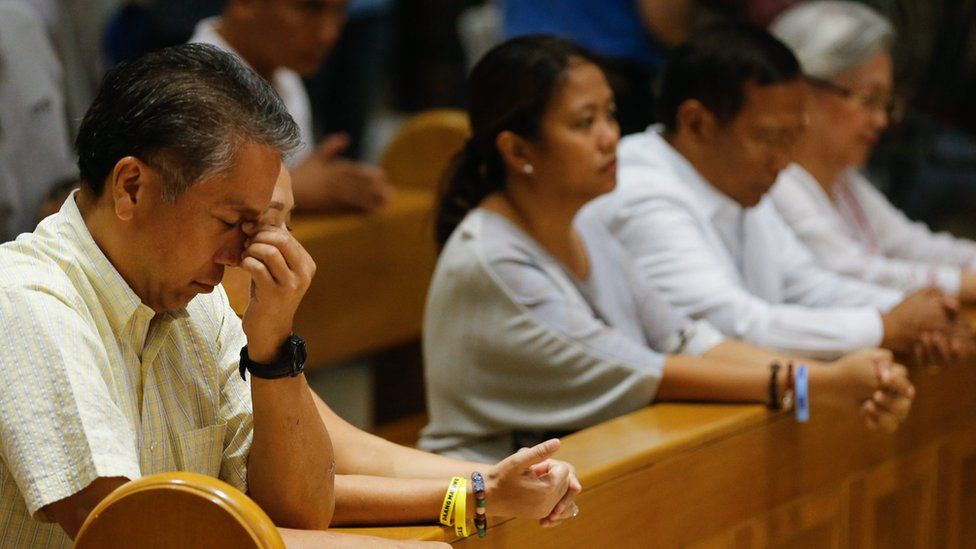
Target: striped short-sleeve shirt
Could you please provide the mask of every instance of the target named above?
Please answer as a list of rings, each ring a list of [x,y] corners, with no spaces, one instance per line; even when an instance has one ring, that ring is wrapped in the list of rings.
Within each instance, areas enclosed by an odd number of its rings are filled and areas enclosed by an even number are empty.
[[[48,218],[33,232],[0,246],[0,366],[4,379],[0,395],[0,547],[67,547],[72,543],[61,528],[46,517],[41,507],[79,492],[98,477],[125,477],[131,479],[159,472],[188,471],[215,476],[246,491],[246,462],[252,436],[250,387],[236,373],[238,354],[245,342],[240,323],[220,286],[213,294],[197,296],[185,309],[158,314],[142,303],[92,239],[72,195],[58,214]]]

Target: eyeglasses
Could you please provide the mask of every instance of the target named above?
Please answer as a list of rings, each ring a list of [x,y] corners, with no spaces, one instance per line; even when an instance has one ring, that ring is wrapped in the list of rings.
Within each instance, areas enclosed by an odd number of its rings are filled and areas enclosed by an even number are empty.
[[[804,77],[810,84],[846,99],[868,110],[874,110],[884,112],[890,121],[897,122],[902,118],[905,108],[904,101],[890,93],[883,94],[859,92],[837,84],[828,80],[808,76]]]

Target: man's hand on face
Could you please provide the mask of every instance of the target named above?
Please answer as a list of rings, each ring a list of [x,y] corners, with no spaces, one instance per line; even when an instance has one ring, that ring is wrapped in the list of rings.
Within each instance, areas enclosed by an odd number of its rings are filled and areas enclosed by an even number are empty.
[[[339,156],[348,147],[348,137],[344,134],[334,134],[325,138],[314,152],[300,165],[293,170],[294,190],[298,207],[306,211],[350,211],[367,213],[375,210],[387,203],[393,193],[393,188],[387,183],[385,172],[379,167],[347,160]]]
[[[243,319],[243,328],[248,340],[248,353],[252,360],[261,363],[273,362],[277,358],[279,347],[291,333],[294,315],[315,273],[316,266],[311,256],[283,227],[250,222],[243,225],[242,229],[247,236],[240,267],[251,276],[250,302]]]

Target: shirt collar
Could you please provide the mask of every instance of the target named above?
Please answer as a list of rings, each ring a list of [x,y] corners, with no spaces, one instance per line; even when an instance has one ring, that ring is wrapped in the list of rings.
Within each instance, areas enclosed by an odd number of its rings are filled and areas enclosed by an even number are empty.
[[[697,197],[699,210],[711,219],[722,213],[738,214],[743,210],[742,206],[717,189],[703,177],[691,163],[664,138],[663,133],[664,129],[663,125],[654,125],[649,130],[651,145],[657,152],[671,167],[680,181]]]
[[[77,190],[69,196],[59,212],[64,221],[63,226],[67,242],[74,242],[79,260],[78,264],[85,276],[91,282],[114,333],[121,333],[129,323],[135,320],[137,325],[148,325],[149,321],[157,316],[154,310],[142,302],[98,246],[91,235],[76,203]],[[173,319],[187,317],[185,307],[159,315],[161,319]]]

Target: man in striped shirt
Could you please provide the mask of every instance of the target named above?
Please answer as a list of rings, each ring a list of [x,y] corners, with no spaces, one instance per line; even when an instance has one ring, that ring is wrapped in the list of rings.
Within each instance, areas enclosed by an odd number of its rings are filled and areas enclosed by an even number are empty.
[[[270,200],[284,155],[298,144],[297,128],[271,87],[232,57],[210,46],[191,45],[162,50],[122,65],[109,74],[81,127],[77,145],[83,187],[36,230],[0,248],[0,314],[8,328],[0,332],[0,361],[5,379],[0,398],[0,546],[67,546],[92,508],[111,491],[128,480],[163,471],[184,470],[213,475],[249,493],[279,526],[307,529],[326,529],[332,516],[334,463],[331,442],[303,375],[263,380],[255,369],[246,383],[236,369],[242,346],[257,366],[277,363],[291,334],[292,317],[314,273],[315,263],[285,229],[255,223]],[[227,266],[239,266],[252,275],[254,296],[242,324],[234,314],[219,283]]]

